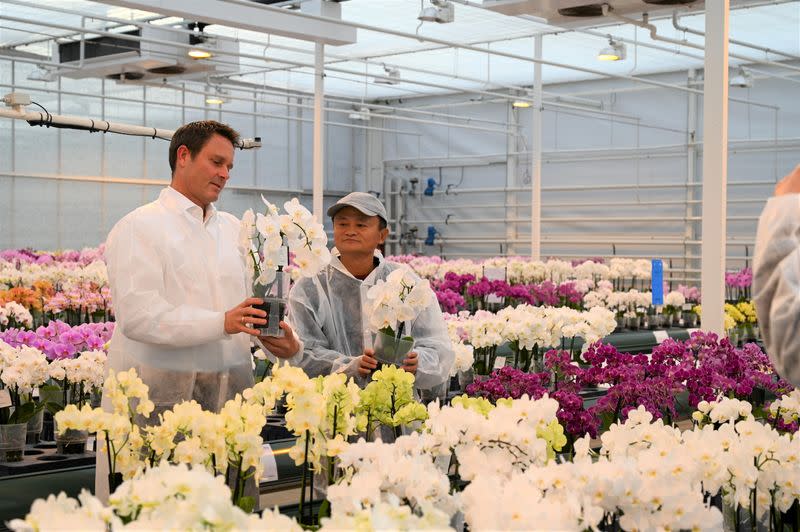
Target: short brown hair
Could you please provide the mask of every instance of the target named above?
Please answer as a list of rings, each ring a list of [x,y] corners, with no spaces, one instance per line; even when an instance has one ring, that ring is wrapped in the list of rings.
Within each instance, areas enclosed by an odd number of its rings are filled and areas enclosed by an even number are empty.
[[[212,120],[205,120],[187,123],[176,130],[171,140],[169,150],[169,163],[173,175],[176,167],[177,155],[178,148],[182,145],[185,145],[193,158],[200,152],[211,137],[216,134],[228,139],[235,147],[239,141],[241,135],[228,125]]]

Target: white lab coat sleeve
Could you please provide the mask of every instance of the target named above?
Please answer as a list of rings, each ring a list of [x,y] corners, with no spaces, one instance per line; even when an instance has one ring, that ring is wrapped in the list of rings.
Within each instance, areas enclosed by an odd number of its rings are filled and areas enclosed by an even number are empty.
[[[778,374],[796,386],[800,386],[800,293],[800,194],[789,194],[770,198],[760,218],[757,233],[754,263],[753,293],[759,325],[765,342],[766,351]]]
[[[189,347],[206,343],[223,338],[226,334],[224,330],[224,313],[186,304],[173,305],[164,298],[164,274],[165,260],[155,245],[151,235],[147,235],[129,219],[122,219],[112,231],[108,238],[105,251],[117,325],[125,336],[137,342],[178,347]]]
[[[418,355],[418,365],[415,383],[415,387],[422,389],[431,389],[443,383],[449,379],[450,371],[454,361],[455,355],[439,305],[434,298],[434,302],[421,312],[412,325],[411,334],[415,341],[414,348]]]
[[[299,284],[294,286],[290,293],[288,305],[289,315],[289,322],[298,338],[302,341],[303,347],[302,351],[288,360],[291,365],[302,368],[310,378],[322,375],[327,375],[341,370],[357,359],[338,352],[332,348],[320,322],[320,318],[318,314],[319,305],[313,305],[318,310],[312,310],[312,306],[306,303],[306,293],[302,286]],[[353,371],[346,371],[349,375],[354,376]]]

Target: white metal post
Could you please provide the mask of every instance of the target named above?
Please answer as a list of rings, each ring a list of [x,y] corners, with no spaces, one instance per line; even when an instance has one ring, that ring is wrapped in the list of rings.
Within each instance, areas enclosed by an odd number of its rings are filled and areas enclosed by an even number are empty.
[[[313,140],[313,184],[312,188],[313,200],[313,213],[318,222],[323,223],[323,194],[324,172],[324,147],[323,143],[324,119],[323,113],[324,101],[324,43],[318,41],[315,45],[315,88],[314,111]]]
[[[543,39],[540,34],[534,37],[535,56],[536,62],[534,67],[533,108],[531,139],[531,259],[540,261],[541,255],[541,170],[542,148],[542,63],[538,62],[542,57],[542,47]]]
[[[718,0],[706,3],[705,24],[706,30],[703,117],[703,168],[702,209],[701,282],[703,298],[701,321],[703,329],[724,335],[724,279],[726,252],[727,162],[728,138],[728,48],[729,26],[729,0]]]

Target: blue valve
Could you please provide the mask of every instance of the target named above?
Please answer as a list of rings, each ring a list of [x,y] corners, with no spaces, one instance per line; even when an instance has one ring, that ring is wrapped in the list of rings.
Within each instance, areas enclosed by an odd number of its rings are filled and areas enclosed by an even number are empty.
[[[425,240],[425,245],[432,246],[434,245],[435,238],[438,233],[438,232],[434,226],[428,226],[427,232],[428,232],[427,238]]]
[[[432,178],[428,178],[427,181],[427,186],[423,193],[427,196],[433,196],[434,192],[434,190],[437,184],[436,179]]]

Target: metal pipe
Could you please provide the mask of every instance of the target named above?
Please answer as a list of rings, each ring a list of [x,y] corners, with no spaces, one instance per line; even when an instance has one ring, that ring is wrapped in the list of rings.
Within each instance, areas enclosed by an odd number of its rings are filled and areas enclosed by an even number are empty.
[[[0,87],[10,87],[13,89],[20,89],[33,91],[85,97],[91,97],[116,101],[140,103],[148,103],[151,105],[164,105],[153,102],[143,102],[143,100],[139,100],[117,96],[105,96],[92,93],[83,93],[65,90],[23,86],[19,85],[12,85],[0,83]],[[326,121],[325,124],[331,126],[389,132],[411,136],[421,137],[423,134],[416,132],[409,132],[400,130],[350,124],[338,122]],[[296,122],[313,123],[313,119],[267,113],[255,113],[255,116],[272,118]],[[225,110],[226,113],[239,115],[254,116],[254,112],[248,112],[232,110]],[[194,106],[186,104],[182,104],[183,108],[204,111],[209,109],[206,107]],[[198,94],[205,94],[201,91],[194,91],[190,89],[182,89],[183,92]],[[158,85],[142,84],[144,86],[153,86],[158,87]],[[179,89],[171,87],[174,91]]]
[[[324,105],[324,42],[315,42],[315,76],[314,119],[312,147],[313,153],[312,161],[313,205],[313,214],[318,223],[324,223],[323,204],[324,170],[324,140],[323,129],[324,113],[323,109]]]
[[[365,30],[392,35],[409,39],[434,43],[456,48],[514,59],[530,63],[538,63],[544,65],[587,73],[600,76],[637,82],[685,92],[702,93],[701,91],[678,85],[674,85],[629,75],[611,74],[603,71],[545,60],[539,60],[526,56],[495,50],[481,48],[466,44],[390,29],[347,20],[336,20],[339,24]],[[252,5],[252,3],[241,0],[220,0],[224,2]],[[308,18],[325,20],[326,19],[298,12],[297,15]],[[258,9],[274,11],[269,5],[257,4]]]
[[[675,222],[702,221],[702,216],[669,216],[637,217],[541,217],[541,223],[607,223],[630,222],[652,223]],[[444,219],[431,219],[409,220],[404,222],[408,224],[442,224],[446,225],[465,224],[519,223],[528,224],[532,220],[525,218],[453,218],[449,215]],[[758,220],[760,216],[735,216],[731,215],[726,218],[733,221],[753,221]]]
[[[644,12],[642,21],[622,15],[616,14],[608,4],[603,4],[603,14],[624,22],[632,24],[649,30],[651,39],[689,47],[702,50],[707,49],[703,46],[695,44],[685,39],[681,40],[665,37],[658,35],[656,26],[648,22],[648,14]],[[730,53],[726,46],[726,65],[729,57],[742,60],[749,62],[774,66],[789,70],[800,72],[800,67],[796,67],[782,63],[773,61],[755,59],[737,54]],[[709,10],[707,7],[706,14],[707,18]]]
[[[640,184],[584,185],[543,187],[542,191],[564,191],[603,190],[648,189],[661,189],[695,187],[701,187],[703,183],[684,183]],[[469,193],[516,192],[530,191],[530,187],[483,187],[481,188],[457,189],[451,189],[450,195],[454,195]],[[752,181],[730,182],[726,184],[729,186],[774,186],[776,182],[762,180],[760,181]],[[445,191],[433,190],[434,195],[445,194]]]
[[[5,172],[0,172],[0,177],[64,181],[87,182],[103,184],[117,184],[155,186],[164,187],[170,184],[169,180],[127,178],[117,178],[98,176],[85,176]],[[224,189],[246,192],[312,196],[312,191],[308,189],[274,188],[228,184]],[[327,190],[324,195],[331,197],[343,197],[350,191]]]
[[[531,258],[538,261],[541,256],[541,226],[543,222],[541,201],[542,185],[542,131],[543,119],[541,102],[543,82],[542,75],[542,65],[540,61],[534,64],[534,99],[537,103],[533,109],[533,114],[531,130],[531,204]],[[534,57],[541,61],[542,57],[543,39],[540,35],[534,39]]]
[[[91,30],[92,34],[115,37],[120,39],[158,44],[187,49],[192,49],[192,45],[167,41],[162,39],[146,38],[139,36],[120,33],[113,33],[100,30]],[[422,86],[475,93],[511,100],[516,99],[512,96],[488,91],[469,90],[428,82],[416,80],[404,80],[405,82]],[[38,24],[48,27],[72,31],[76,31],[75,27],[43,21],[34,21],[0,14],[0,19],[29,24]],[[261,61],[270,60],[281,63],[291,64],[302,67],[315,68],[315,64],[248,54],[238,52],[239,57]],[[487,132],[492,132],[504,135],[510,133],[504,130],[457,124],[442,124],[451,127],[460,127],[470,129],[477,129]],[[356,75],[362,75],[360,71],[338,68],[326,67],[325,71],[330,71]],[[408,117],[393,117],[401,120],[414,121],[419,121]],[[391,79],[385,76],[375,75],[374,77]]]
[[[617,207],[644,207],[674,205],[697,205],[701,204],[701,200],[690,200],[686,201],[676,200],[657,200],[651,201],[640,201],[604,202],[601,204],[596,203],[574,202],[548,202],[542,205],[542,209],[555,208],[573,207],[584,208],[606,208],[610,206]],[[482,209],[505,208],[505,204],[465,204],[459,203],[457,204],[419,205],[414,207],[414,210],[441,210]],[[762,203],[766,202],[768,198],[754,198],[752,199],[729,199],[728,203],[737,203],[741,204],[752,203]],[[531,204],[515,204],[514,208],[530,208]]]
[[[767,54],[771,53],[775,55],[781,55],[787,58],[800,61],[800,56],[776,50],[731,38],[727,39],[729,43],[765,52]],[[696,30],[686,26],[680,25],[677,9],[672,15],[672,23],[674,28],[678,30],[700,36],[704,38],[706,37],[706,32]],[[773,62],[767,62],[763,64],[773,64]]]

